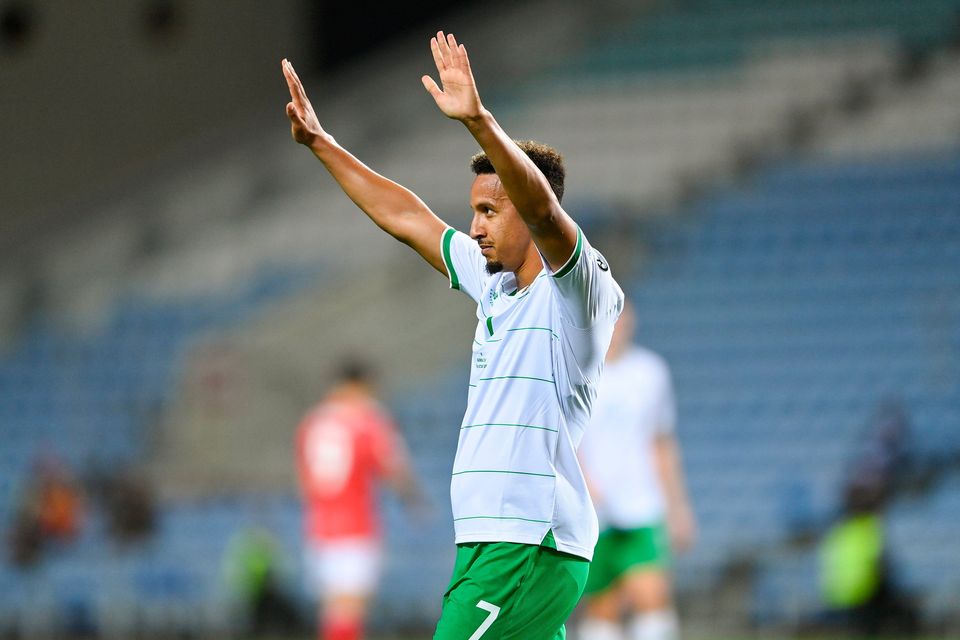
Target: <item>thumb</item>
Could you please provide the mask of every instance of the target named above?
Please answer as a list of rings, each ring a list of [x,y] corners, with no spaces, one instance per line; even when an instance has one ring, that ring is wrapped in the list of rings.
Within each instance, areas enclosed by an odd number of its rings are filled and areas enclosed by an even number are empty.
[[[289,102],[286,106],[286,113],[289,118],[299,123],[303,122],[302,118],[298,112],[293,102]]]
[[[421,80],[425,88],[430,95],[436,100],[443,94],[441,90],[433,79],[428,75],[423,75]]]

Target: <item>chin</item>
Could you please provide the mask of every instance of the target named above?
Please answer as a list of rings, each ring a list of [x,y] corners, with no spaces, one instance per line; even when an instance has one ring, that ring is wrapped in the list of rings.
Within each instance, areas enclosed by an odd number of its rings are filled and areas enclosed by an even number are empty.
[[[486,265],[486,269],[488,274],[492,275],[503,271],[504,267],[503,263],[498,261],[488,261]]]

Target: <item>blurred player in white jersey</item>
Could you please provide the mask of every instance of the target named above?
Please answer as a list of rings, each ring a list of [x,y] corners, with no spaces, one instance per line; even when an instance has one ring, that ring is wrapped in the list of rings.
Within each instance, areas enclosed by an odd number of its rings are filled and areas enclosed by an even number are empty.
[[[378,483],[388,484],[409,503],[420,496],[408,460],[405,447],[390,417],[374,396],[370,370],[355,361],[344,366],[338,382],[322,401],[305,416],[298,430],[297,455],[300,482],[305,504],[306,566],[310,586],[320,603],[319,640],[360,640],[363,636],[363,624],[368,603],[376,588],[379,577],[381,538],[376,490]]]
[[[661,356],[631,343],[635,324],[633,308],[627,303],[619,320],[609,349],[591,424],[578,451],[599,517],[601,530],[585,592],[585,609],[579,640],[672,640],[678,637],[678,623],[672,599],[669,569],[671,547],[679,552],[691,546],[695,533],[695,521],[687,497],[677,442],[674,435],[676,412],[670,372]],[[625,629],[620,623],[625,610],[630,615]]]

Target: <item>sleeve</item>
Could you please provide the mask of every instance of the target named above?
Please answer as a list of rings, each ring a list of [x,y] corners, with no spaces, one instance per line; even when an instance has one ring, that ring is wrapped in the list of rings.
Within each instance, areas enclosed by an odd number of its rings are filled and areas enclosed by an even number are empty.
[[[441,253],[444,264],[447,270],[451,289],[460,290],[479,303],[479,299],[490,276],[486,271],[486,260],[483,256],[478,245],[466,234],[448,227],[441,236]]]
[[[658,360],[659,368],[661,373],[660,378],[658,405],[656,414],[657,418],[655,427],[657,435],[672,435],[675,431],[677,415],[676,404],[671,373],[668,366],[664,360]]]
[[[618,317],[623,307],[624,295],[621,289],[612,276],[609,265],[601,253],[591,246],[578,226],[576,243],[573,253],[564,265],[551,274],[551,279],[559,294],[561,313],[565,321],[575,327],[583,329],[591,327],[598,319]],[[550,266],[544,261],[545,269],[550,273]]]

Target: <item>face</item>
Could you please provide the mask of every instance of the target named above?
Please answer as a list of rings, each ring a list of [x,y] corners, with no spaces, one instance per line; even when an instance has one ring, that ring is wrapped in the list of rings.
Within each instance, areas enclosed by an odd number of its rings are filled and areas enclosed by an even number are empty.
[[[476,176],[471,191],[471,207],[473,211],[473,217],[470,229],[470,236],[477,241],[487,261],[487,269],[490,274],[505,270],[513,272],[517,271],[527,257],[532,240],[529,230],[505,192],[499,179],[495,174],[483,174]]]

